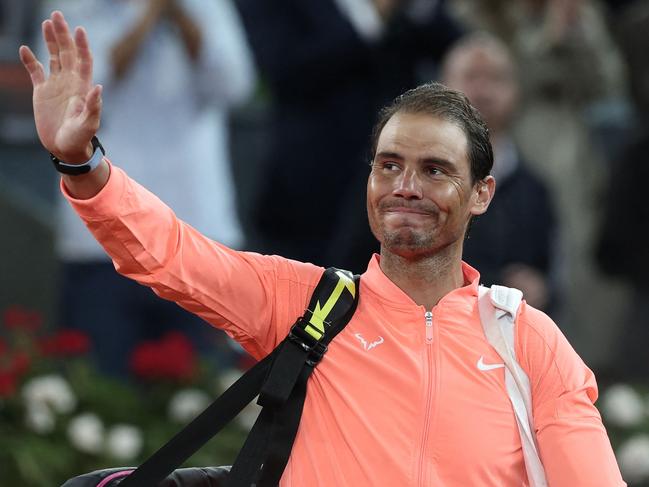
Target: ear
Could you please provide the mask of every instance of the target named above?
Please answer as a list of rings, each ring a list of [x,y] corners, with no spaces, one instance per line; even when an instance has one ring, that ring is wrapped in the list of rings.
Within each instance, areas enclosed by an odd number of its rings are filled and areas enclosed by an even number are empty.
[[[471,210],[471,214],[475,216],[485,213],[495,193],[496,183],[494,176],[489,175],[483,179],[476,182],[473,188]]]

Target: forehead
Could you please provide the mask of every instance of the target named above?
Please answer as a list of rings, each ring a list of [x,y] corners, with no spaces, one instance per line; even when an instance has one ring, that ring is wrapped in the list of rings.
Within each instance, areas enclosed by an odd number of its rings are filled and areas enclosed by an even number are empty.
[[[389,119],[380,134],[377,143],[377,153],[385,152],[398,154],[405,159],[412,158],[422,159],[431,158],[444,159],[460,167],[465,166],[468,170],[468,143],[467,138],[463,130],[458,124],[433,115],[422,113],[408,113],[398,112]]]

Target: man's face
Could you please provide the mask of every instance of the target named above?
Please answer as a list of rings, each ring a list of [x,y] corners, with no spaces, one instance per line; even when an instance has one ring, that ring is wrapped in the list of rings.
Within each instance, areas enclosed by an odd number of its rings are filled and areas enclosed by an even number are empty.
[[[484,213],[490,199],[489,194],[485,205],[485,195],[478,190],[484,182],[472,184],[467,151],[467,139],[462,129],[454,123],[426,114],[397,113],[387,122],[378,139],[376,153],[367,186],[367,205],[370,227],[383,249],[406,258],[426,257],[454,243],[461,245],[468,221],[472,215]]]
[[[506,130],[513,115],[516,106],[518,95],[518,89],[511,60],[508,53],[497,44],[488,43],[483,45],[471,44],[452,51],[444,67],[444,82],[448,87],[463,92],[482,115],[491,131],[497,133]]]

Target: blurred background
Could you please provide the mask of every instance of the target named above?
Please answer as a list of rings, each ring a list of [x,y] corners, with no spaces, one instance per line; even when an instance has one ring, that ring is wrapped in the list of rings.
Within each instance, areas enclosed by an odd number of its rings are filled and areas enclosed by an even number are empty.
[[[495,156],[496,198],[488,213],[475,222],[465,245],[465,259],[480,270],[485,284],[499,283],[522,288],[529,302],[549,313],[598,378],[601,410],[626,481],[633,486],[649,485],[649,210],[643,195],[649,176],[649,60],[649,1],[643,0],[137,0],[0,0],[0,485],[58,486],[68,477],[97,468],[138,463],[175,432],[251,364],[239,348],[225,336],[143,288],[118,277],[100,249],[62,202],[56,174],[37,139],[31,112],[31,84],[18,59],[18,46],[28,44],[45,60],[39,24],[55,8],[63,11],[70,24],[86,26],[95,57],[95,81],[104,84],[104,113],[99,135],[110,157],[202,232],[235,248],[271,253],[362,273],[377,246],[367,227],[364,202],[370,134],[378,109],[400,93],[423,82],[440,81],[467,94],[489,123]],[[230,464],[255,413],[253,408],[191,460],[194,465]]]

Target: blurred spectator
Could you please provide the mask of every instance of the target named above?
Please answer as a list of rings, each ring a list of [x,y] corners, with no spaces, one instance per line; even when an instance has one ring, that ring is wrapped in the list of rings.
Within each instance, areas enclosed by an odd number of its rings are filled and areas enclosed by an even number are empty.
[[[646,49],[649,44],[649,2],[642,0],[631,0],[633,1],[622,2],[610,17],[613,31],[627,66],[630,92],[635,112],[639,114],[649,114],[649,63]],[[608,1],[608,3],[620,3]]]
[[[435,62],[460,34],[458,27],[446,14],[443,2],[431,0],[241,0],[239,6],[260,70],[272,92],[274,105],[269,125],[272,143],[261,174],[255,213],[260,250],[323,265],[340,265],[356,272],[363,271],[372,252],[378,250],[378,245],[368,229],[364,198],[368,169],[367,163],[369,138],[378,108],[398,94],[417,85],[418,69],[427,62]]]
[[[646,55],[649,48],[649,3],[636,1],[619,19],[619,36],[623,50],[629,62],[630,83],[634,109],[634,128],[625,147],[615,159],[611,161],[603,223],[597,250],[597,258],[602,269],[608,274],[623,280],[632,286],[632,300],[628,315],[618,317],[622,331],[620,345],[616,348],[615,361],[615,371],[627,379],[637,380],[646,383],[649,379],[649,357],[646,352],[649,341],[649,283],[646,278],[649,273],[649,206],[644,200],[644,186],[649,179],[649,165],[646,159],[649,147],[649,66]]]
[[[511,133],[513,117],[518,106],[519,86],[513,60],[505,44],[488,34],[472,34],[461,40],[451,49],[443,64],[442,80],[447,86],[464,92],[483,116],[489,128],[491,142],[494,149],[494,166],[492,171],[497,183],[496,194],[486,214],[474,220],[464,247],[464,260],[481,271],[481,280],[485,285],[500,284],[522,289],[527,301],[534,306],[547,311],[554,292],[549,275],[553,259],[555,222],[552,204],[546,187],[526,166],[526,162],[522,160]]]
[[[235,206],[235,193],[230,172],[227,117],[229,108],[249,95],[255,82],[252,60],[236,10],[229,0],[68,0],[45,2],[46,18],[55,7],[63,10],[71,26],[84,25],[93,47],[95,82],[103,84],[104,111],[99,136],[109,157],[172,207],[182,219],[214,239],[236,248],[242,244],[242,234]],[[61,324],[89,331],[95,347],[94,355],[103,370],[122,375],[127,372],[129,353],[140,340],[158,337],[171,328],[181,329],[193,338],[201,351],[213,355],[231,353],[221,333],[206,327],[193,315],[154,296],[150,290],[118,275],[102,249],[66,204],[62,204],[59,214],[57,247],[63,265]],[[44,45],[38,58],[48,59]]]
[[[521,105],[513,130],[521,154],[531,169],[548,185],[557,211],[562,314],[556,318],[567,325],[565,330],[585,359],[597,367],[607,361],[608,345],[625,302],[625,290],[601,274],[594,262],[592,248],[601,216],[600,208],[606,167],[606,156],[618,142],[619,131],[599,130],[609,125],[612,118],[617,118],[626,93],[624,65],[605,22],[601,4],[594,0],[523,0],[516,2],[504,0],[454,0],[452,12],[470,26],[480,28],[496,34],[507,42],[513,53],[520,73]]]
[[[5,61],[10,61],[15,62],[17,50],[20,44],[28,42],[32,34],[31,30],[34,20],[33,16],[36,10],[37,0],[3,0],[0,3],[0,62]]]

